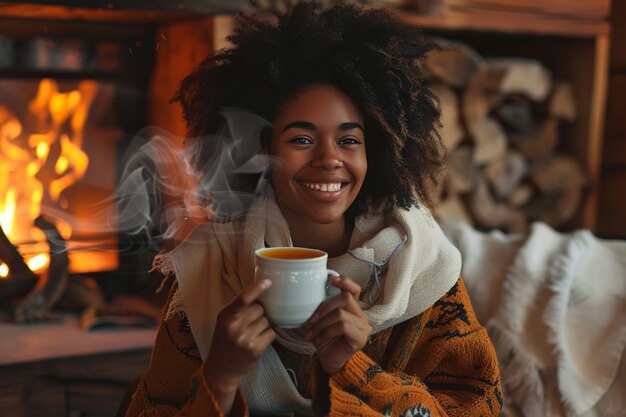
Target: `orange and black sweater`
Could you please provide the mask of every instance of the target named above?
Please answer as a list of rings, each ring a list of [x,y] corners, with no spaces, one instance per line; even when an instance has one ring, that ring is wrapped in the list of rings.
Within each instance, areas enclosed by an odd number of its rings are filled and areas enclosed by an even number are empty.
[[[323,372],[315,355],[311,357],[294,353],[274,342],[274,346],[286,368],[293,370],[299,391],[305,398],[312,398],[314,415],[347,416],[397,416],[406,417],[449,416],[497,416],[502,406],[500,379],[495,351],[486,331],[477,321],[462,279],[430,308],[418,316],[373,335],[369,343],[352,357],[341,370],[329,377]],[[197,416],[223,416],[204,379],[201,359],[186,318],[177,316],[161,323],[149,368],[138,385],[127,413],[126,417]],[[249,411],[245,399],[239,392],[231,413],[232,417],[247,416]]]

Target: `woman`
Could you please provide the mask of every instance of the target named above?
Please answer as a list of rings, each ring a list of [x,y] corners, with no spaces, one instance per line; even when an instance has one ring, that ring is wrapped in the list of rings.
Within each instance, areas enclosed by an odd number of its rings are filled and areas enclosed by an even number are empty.
[[[459,252],[449,244],[427,209],[429,188],[445,158],[435,127],[439,114],[434,97],[422,84],[418,63],[433,45],[416,30],[382,10],[363,10],[342,3],[326,8],[314,3],[297,4],[274,24],[243,16],[230,40],[234,47],[209,58],[182,82],[178,95],[192,136],[204,136],[219,129],[224,107],[242,108],[272,122],[261,134],[261,148],[271,159],[268,184],[244,214],[225,221],[207,223],[196,229],[187,241],[171,252],[158,257],[155,264],[162,272],[176,275],[167,313],[161,323],[150,366],[134,394],[127,416],[287,414],[419,416],[498,415],[502,403],[496,355],[485,331],[476,320],[460,276]],[[294,332],[271,328],[257,299],[270,284],[253,280],[253,250],[263,246],[292,246],[314,247],[329,252],[329,267],[343,274],[331,282],[342,292],[322,303],[304,327]]]

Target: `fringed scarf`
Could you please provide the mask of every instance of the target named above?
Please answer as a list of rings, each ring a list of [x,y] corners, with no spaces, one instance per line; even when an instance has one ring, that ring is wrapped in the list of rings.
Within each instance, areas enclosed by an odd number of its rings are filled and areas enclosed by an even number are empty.
[[[362,215],[356,219],[350,242],[350,250],[341,256],[329,259],[328,267],[352,278],[364,289],[360,303],[375,333],[420,314],[442,297],[458,280],[461,268],[461,259],[458,250],[449,242],[426,207],[408,209],[395,208],[387,213]],[[254,250],[264,247],[293,246],[288,225],[277,204],[271,187],[267,187],[265,193],[254,202],[245,217],[226,223],[211,222],[198,226],[184,242],[172,251],[156,256],[154,264],[163,274],[175,274],[179,287],[168,309],[167,318],[181,311],[188,317],[193,335],[203,359],[208,355],[218,311],[254,279]],[[264,413],[293,412],[310,413],[310,401],[300,395],[275,351],[270,347],[260,360],[255,371],[246,376],[241,388],[248,401],[251,411]],[[278,330],[278,342],[294,352],[311,355],[315,351],[314,346],[291,331]]]

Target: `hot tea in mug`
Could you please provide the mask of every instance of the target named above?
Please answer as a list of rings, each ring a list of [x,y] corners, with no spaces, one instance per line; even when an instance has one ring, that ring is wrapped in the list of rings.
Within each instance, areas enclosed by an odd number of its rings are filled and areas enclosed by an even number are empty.
[[[329,289],[328,282],[329,276],[339,276],[338,272],[327,269],[328,254],[322,250],[294,247],[259,248],[255,253],[255,279],[267,279],[273,282],[271,287],[262,294],[259,300],[264,307],[267,317],[274,326],[285,328],[296,328],[305,323],[321,303],[328,297],[337,293],[337,289]]]

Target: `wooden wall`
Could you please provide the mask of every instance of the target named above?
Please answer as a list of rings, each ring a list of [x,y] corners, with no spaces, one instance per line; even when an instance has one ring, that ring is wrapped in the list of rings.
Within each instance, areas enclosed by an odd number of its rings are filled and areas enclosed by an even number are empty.
[[[148,123],[165,129],[177,136],[183,138],[186,132],[186,127],[182,118],[182,113],[179,103],[169,103],[181,80],[187,75],[210,53],[225,46],[224,39],[231,29],[232,21],[230,17],[215,16],[202,19],[164,24],[159,25],[155,34],[155,59],[154,72],[150,85],[148,109]]]
[[[617,0],[612,3],[611,19],[612,23],[610,71],[606,116],[602,174],[599,201],[598,226],[598,234],[608,237],[626,238],[626,2]]]
[[[439,30],[461,30],[466,29],[496,33],[500,32],[530,36],[532,56],[555,61],[555,67],[581,86],[578,90],[581,119],[573,133],[578,139],[573,141],[572,150],[584,164],[591,182],[584,206],[573,228],[586,228],[605,236],[626,237],[626,170],[626,103],[623,99],[626,95],[626,2],[605,0],[590,2],[586,0],[559,0],[548,4],[541,0],[497,0],[498,6],[488,13],[474,0],[450,0],[446,11],[438,16],[421,16],[413,13],[403,14],[405,20],[423,27]],[[191,71],[207,54],[226,45],[224,39],[232,28],[232,16],[212,17],[159,24],[155,37],[158,47],[155,58],[155,71],[150,85],[148,109],[148,123],[161,127],[182,139],[186,132],[179,105],[169,103],[181,79]],[[529,35],[558,35],[566,47],[546,44],[543,38]],[[607,107],[605,112],[606,78],[609,46],[611,50],[610,84]],[[611,9],[613,31],[609,42],[610,25],[607,20],[611,3]],[[520,27],[510,27],[511,16],[515,16]],[[498,26],[506,21],[506,28]]]

